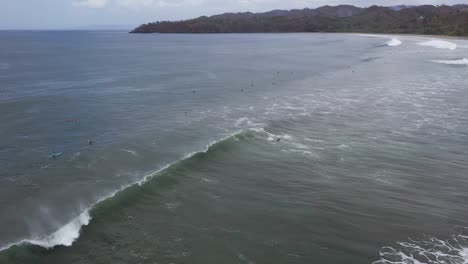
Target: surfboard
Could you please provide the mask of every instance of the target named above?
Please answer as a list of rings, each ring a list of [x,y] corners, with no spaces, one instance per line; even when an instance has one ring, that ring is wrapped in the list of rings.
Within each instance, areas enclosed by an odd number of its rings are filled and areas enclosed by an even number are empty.
[[[63,154],[61,153],[63,152],[57,152],[59,153],[52,154],[48,157],[52,157],[51,158],[57,157]]]

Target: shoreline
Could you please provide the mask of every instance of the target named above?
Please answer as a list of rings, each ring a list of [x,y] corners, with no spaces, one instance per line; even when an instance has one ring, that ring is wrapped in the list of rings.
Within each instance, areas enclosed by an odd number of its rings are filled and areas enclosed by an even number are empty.
[[[386,36],[391,36],[410,37],[414,37],[433,38],[444,38],[453,39],[464,40],[468,40],[468,36],[461,36],[441,35],[434,35],[416,34],[410,33],[406,34],[402,33],[344,33],[342,34],[357,35],[367,35]]]
[[[468,36],[462,36],[440,35],[436,35],[407,33],[380,33],[358,32],[236,32],[214,33],[177,33],[179,32],[166,33],[154,32],[150,33],[134,32],[131,31],[126,33],[131,34],[150,35],[154,34],[167,35],[230,35],[237,34],[241,35],[260,34],[272,34],[270,35],[279,34],[336,34],[359,35],[365,35],[386,36],[419,37],[446,38],[464,40],[468,40]]]

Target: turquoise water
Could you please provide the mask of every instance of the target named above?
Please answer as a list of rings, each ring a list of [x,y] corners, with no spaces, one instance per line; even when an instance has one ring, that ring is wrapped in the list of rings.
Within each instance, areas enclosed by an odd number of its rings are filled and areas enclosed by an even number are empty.
[[[468,51],[466,41],[453,39],[427,43],[428,39],[412,36],[366,36],[339,34],[153,35],[133,35],[122,32],[0,32],[0,127],[0,263],[419,263],[465,263],[467,244],[465,240],[466,210],[468,105],[465,57]],[[64,153],[59,158],[49,159],[51,151]]]

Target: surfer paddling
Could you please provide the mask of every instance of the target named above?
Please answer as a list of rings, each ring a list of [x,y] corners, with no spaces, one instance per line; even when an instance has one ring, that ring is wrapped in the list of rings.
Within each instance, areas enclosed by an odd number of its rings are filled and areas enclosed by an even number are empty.
[[[53,151],[50,156],[51,158],[56,159],[56,157],[60,156],[62,153],[60,152],[56,153],[58,152]]]

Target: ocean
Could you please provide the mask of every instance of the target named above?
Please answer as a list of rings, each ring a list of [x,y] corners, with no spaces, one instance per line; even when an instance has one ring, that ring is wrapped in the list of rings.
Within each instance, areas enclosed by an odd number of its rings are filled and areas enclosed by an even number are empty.
[[[378,264],[401,263],[468,263],[468,63],[468,40],[438,37],[348,34],[290,34],[142,35],[116,31],[0,31],[0,263],[4,264],[233,263],[367,263]]]

